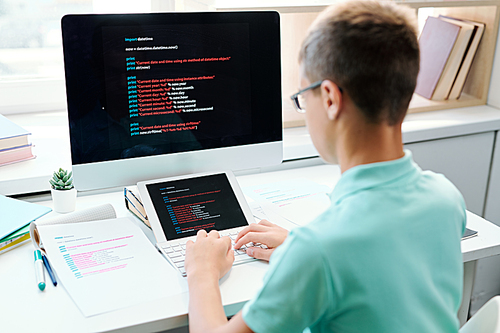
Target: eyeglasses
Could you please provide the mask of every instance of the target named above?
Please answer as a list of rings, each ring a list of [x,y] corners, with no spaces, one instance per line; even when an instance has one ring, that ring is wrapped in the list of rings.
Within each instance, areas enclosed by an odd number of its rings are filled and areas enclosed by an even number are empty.
[[[293,103],[293,105],[296,111],[300,113],[304,113],[306,112],[305,105],[305,100],[302,94],[307,91],[310,90],[314,89],[320,86],[324,80],[320,80],[313,83],[307,87],[301,90],[290,97]],[[342,93],[343,92],[342,88],[339,87],[339,91]]]
[[[305,101],[303,96],[301,95],[306,91],[314,89],[320,86],[323,81],[324,80],[320,80],[320,81],[315,82],[310,85],[307,87],[299,91],[290,97],[292,99],[293,105],[296,111],[300,113],[304,113],[306,112],[305,107]]]

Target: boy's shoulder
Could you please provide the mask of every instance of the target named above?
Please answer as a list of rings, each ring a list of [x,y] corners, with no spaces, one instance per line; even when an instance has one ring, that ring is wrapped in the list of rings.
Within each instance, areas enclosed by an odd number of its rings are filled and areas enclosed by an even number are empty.
[[[460,192],[457,188],[445,175],[428,170],[421,171],[422,177],[421,181],[427,185],[428,190],[432,190],[434,195],[443,199],[454,200],[463,200],[462,194]]]
[[[451,230],[461,230],[465,222],[465,202],[459,190],[445,176],[429,171],[420,171],[418,176],[409,181],[395,182],[361,190],[348,196],[339,201],[333,201],[330,207],[311,223],[306,228],[318,238],[328,242],[335,242],[339,244],[371,241],[378,237],[385,238],[390,228],[390,234],[406,233],[410,229],[418,226],[423,229],[427,228],[431,229],[435,224],[448,225]]]

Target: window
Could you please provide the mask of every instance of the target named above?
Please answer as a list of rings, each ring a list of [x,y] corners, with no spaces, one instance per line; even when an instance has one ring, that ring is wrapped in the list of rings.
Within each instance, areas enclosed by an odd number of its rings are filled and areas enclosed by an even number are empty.
[[[65,14],[92,13],[137,13],[155,11],[184,10],[206,10],[213,9],[213,1],[205,0],[192,0],[188,1],[166,0],[137,1],[132,0],[0,0],[0,30],[2,34],[0,41],[0,113],[5,114],[54,110],[62,110],[66,108],[62,43],[60,21]]]
[[[65,110],[66,104],[63,59],[61,40],[60,20],[63,15],[71,13],[123,13],[161,11],[184,11],[233,10],[259,8],[279,9],[283,7],[326,5],[331,1],[321,0],[304,1],[300,0],[258,0],[246,1],[218,0],[151,0],[147,1],[123,0],[0,0],[0,30],[2,34],[0,41],[0,113],[5,114],[54,110]],[[283,25],[282,48],[284,56],[283,61],[283,73],[288,77],[283,80],[283,106],[286,126],[303,125],[303,116],[294,112],[288,97],[295,92],[298,84],[297,54],[301,37],[317,14],[317,10],[306,14],[306,19],[296,17],[292,10],[281,11]]]

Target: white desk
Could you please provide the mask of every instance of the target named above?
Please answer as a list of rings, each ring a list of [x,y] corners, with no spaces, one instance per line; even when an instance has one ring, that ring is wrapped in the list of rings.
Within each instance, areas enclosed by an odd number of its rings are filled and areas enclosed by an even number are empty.
[[[8,118],[32,133],[30,140],[35,145],[34,152],[38,157],[33,160],[2,167],[0,174],[0,194],[11,195],[46,191],[50,189],[47,179],[51,178],[52,172],[60,167],[71,169],[71,164],[68,122],[66,111],[55,111],[53,112],[41,112],[29,114],[8,115]],[[479,106],[428,112],[422,112],[407,115],[403,124],[403,140],[404,144],[454,137],[500,130],[500,110],[490,106]],[[313,145],[306,127],[284,129],[284,160],[287,161],[305,158],[317,157],[318,153]]]
[[[0,328],[2,332],[96,332],[116,330],[122,332],[139,332],[160,331],[181,326],[187,325],[188,295],[187,293],[88,318],[84,318],[61,284],[54,288],[49,282],[45,291],[41,293],[36,286],[33,259],[33,248],[29,244],[0,255],[0,284],[2,300],[0,304]],[[227,315],[232,315],[239,311],[245,302],[251,298],[261,285],[268,264],[261,262],[235,266],[220,283],[222,296]],[[467,308],[475,267],[475,260],[500,254],[500,228],[473,214],[468,214],[468,227],[479,231],[479,236],[462,242],[462,249],[466,272],[465,297]],[[340,175],[338,167],[325,165],[319,166],[243,176],[237,177],[242,187],[298,178],[304,178],[333,187]],[[132,216],[125,208],[122,190],[109,193],[83,196],[78,197],[77,209],[83,209],[105,203],[112,203],[119,217]],[[51,206],[51,201],[44,201],[40,204]]]

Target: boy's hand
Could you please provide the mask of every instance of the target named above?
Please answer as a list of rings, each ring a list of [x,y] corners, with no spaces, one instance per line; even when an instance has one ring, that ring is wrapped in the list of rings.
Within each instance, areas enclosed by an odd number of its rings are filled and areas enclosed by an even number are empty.
[[[213,230],[208,233],[204,230],[200,230],[197,234],[196,242],[190,241],[186,242],[186,250],[185,267],[188,278],[193,274],[200,274],[205,277],[211,276],[217,279],[217,281],[229,271],[234,261],[234,253],[231,247],[231,239],[228,237],[222,237],[222,239],[217,231]]]
[[[263,249],[259,247],[251,247],[247,248],[246,253],[252,257],[268,261],[272,253],[278,246],[282,244],[288,235],[288,231],[287,230],[272,223],[266,220],[261,220],[258,224],[254,223],[242,230],[238,235],[236,239],[234,248],[238,249],[242,246],[250,242],[264,244],[269,248],[267,249]]]

